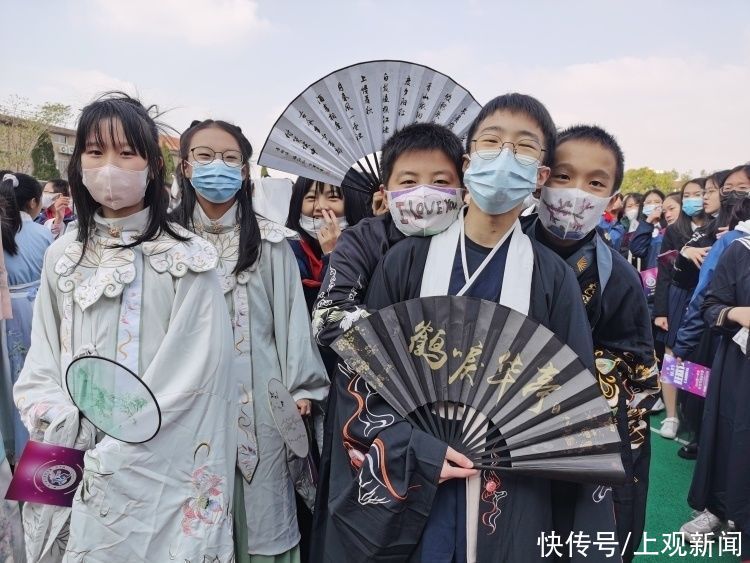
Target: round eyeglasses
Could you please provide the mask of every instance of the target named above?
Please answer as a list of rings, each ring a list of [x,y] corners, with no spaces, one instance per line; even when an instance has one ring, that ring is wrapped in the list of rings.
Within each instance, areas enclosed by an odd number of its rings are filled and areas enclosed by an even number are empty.
[[[190,149],[190,152],[194,161],[195,162],[200,165],[206,165],[211,163],[218,157],[228,166],[236,168],[242,166],[244,160],[240,151],[234,150],[229,150],[221,152],[215,151],[209,147],[200,146]]]
[[[524,166],[528,166],[537,164],[541,161],[544,150],[540,144],[536,140],[529,138],[523,138],[514,143],[509,141],[503,141],[500,137],[487,133],[481,135],[477,138],[472,140],[475,151],[479,157],[485,160],[492,160],[498,157],[506,145],[510,145],[512,151],[517,161]]]

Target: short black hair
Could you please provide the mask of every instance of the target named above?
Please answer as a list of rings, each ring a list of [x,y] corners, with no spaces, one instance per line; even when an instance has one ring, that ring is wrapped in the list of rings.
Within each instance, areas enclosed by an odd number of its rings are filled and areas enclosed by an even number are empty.
[[[552,162],[557,140],[557,134],[556,127],[552,118],[545,106],[534,97],[518,93],[508,93],[494,98],[485,105],[470,125],[466,139],[466,152],[470,154],[472,141],[480,124],[491,115],[499,111],[507,111],[511,113],[522,113],[537,123],[543,134],[544,148],[544,155],[541,163],[550,167]]]
[[[586,141],[597,144],[603,148],[610,151],[614,157],[616,163],[614,180],[612,193],[619,191],[623,180],[624,172],[624,154],[615,137],[600,127],[595,125],[590,125],[578,124],[567,128],[558,133],[557,138],[557,147],[567,141],[577,140]]]
[[[63,194],[66,196],[70,196],[69,183],[65,179],[56,179],[50,180],[46,183],[51,183],[53,188],[54,193],[58,193]]]
[[[444,126],[433,123],[417,123],[406,126],[398,131],[383,144],[380,166],[381,170],[381,180],[383,185],[387,185],[393,170],[393,166],[398,158],[406,152],[414,151],[441,150],[455,165],[459,180],[462,184],[463,178],[463,158],[464,152],[460,140],[454,133]]]

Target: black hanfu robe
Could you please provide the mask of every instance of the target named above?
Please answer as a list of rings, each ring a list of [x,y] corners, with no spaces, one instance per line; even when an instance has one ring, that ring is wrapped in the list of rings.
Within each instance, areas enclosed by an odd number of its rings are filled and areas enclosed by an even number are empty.
[[[602,391],[614,412],[622,441],[623,462],[628,474],[628,483],[614,489],[614,496],[619,538],[627,561],[631,561],[640,543],[645,525],[647,495],[649,478],[650,446],[649,413],[660,394],[659,371],[656,361],[648,306],[640,277],[629,262],[605,243],[595,231],[578,244],[568,249],[562,257],[577,277],[592,332],[596,372]],[[523,222],[528,235],[546,245],[550,245],[549,236],[534,215]]]
[[[329,453],[327,486],[319,489],[314,562],[422,561],[422,540],[438,491],[438,483],[447,445],[400,418],[357,374],[343,370],[334,381],[331,393],[336,395],[336,410],[332,413],[334,434]],[[567,560],[569,546],[565,544],[570,532],[587,534],[592,542],[605,536],[616,541],[612,496],[607,487],[578,485],[482,470],[478,506],[463,516],[474,524],[476,561],[506,563],[556,560],[539,545],[543,533],[561,535],[560,559]],[[528,316],[549,328],[573,349],[592,372],[594,356],[588,322],[574,273],[550,250],[532,241],[533,265],[530,281]],[[394,303],[419,297],[431,238],[407,238],[389,251],[372,277],[365,305],[372,311]],[[618,553],[611,559],[591,546],[585,557],[573,550],[573,561],[620,561]],[[506,284],[516,281],[505,271]],[[457,255],[457,248],[445,248],[447,253]],[[488,267],[485,272],[497,272],[497,268]],[[466,561],[459,554],[455,561]],[[490,283],[483,291],[492,291]]]
[[[312,313],[313,334],[320,346],[327,347],[357,320],[366,314],[364,301],[372,275],[379,262],[390,248],[405,237],[395,226],[389,213],[376,217],[366,218],[355,225],[343,231],[337,242],[334,252],[330,255],[328,268]]]
[[[732,520],[741,535],[742,561],[750,558],[750,360],[733,338],[741,327],[727,319],[731,307],[750,307],[750,238],[744,237],[733,242],[720,259],[702,306],[702,311],[707,324],[722,336],[713,364],[705,404],[697,461],[688,499],[690,506],[697,510],[707,509],[723,520]]]

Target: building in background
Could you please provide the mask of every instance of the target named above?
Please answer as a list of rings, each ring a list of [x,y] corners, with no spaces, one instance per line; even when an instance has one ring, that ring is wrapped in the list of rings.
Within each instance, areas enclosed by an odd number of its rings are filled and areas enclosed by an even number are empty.
[[[55,158],[55,164],[63,179],[67,179],[67,172],[71,157],[73,153],[75,142],[75,130],[53,126],[48,129],[48,133],[52,142]],[[50,180],[48,179],[40,179],[43,180]]]
[[[51,140],[54,152],[54,159],[56,167],[63,179],[67,179],[67,169],[74,151],[76,130],[55,126],[50,126],[47,130]],[[166,148],[171,155],[175,163],[179,161],[179,137],[175,137],[166,135],[160,135],[160,145]],[[7,121],[10,119],[4,116],[0,116],[0,122]],[[53,178],[39,178],[39,180],[49,180]],[[31,161],[31,155],[29,151],[29,164]],[[0,146],[0,153],[4,148]],[[174,170],[170,170],[170,175]]]

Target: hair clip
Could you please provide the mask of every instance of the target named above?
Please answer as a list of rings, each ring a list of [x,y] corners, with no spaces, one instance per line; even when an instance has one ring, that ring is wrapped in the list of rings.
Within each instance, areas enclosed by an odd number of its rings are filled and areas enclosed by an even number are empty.
[[[10,173],[6,173],[3,177],[2,181],[5,182],[6,180],[10,180],[12,184],[13,188],[17,188],[19,185],[19,181],[17,177],[14,174]]]

